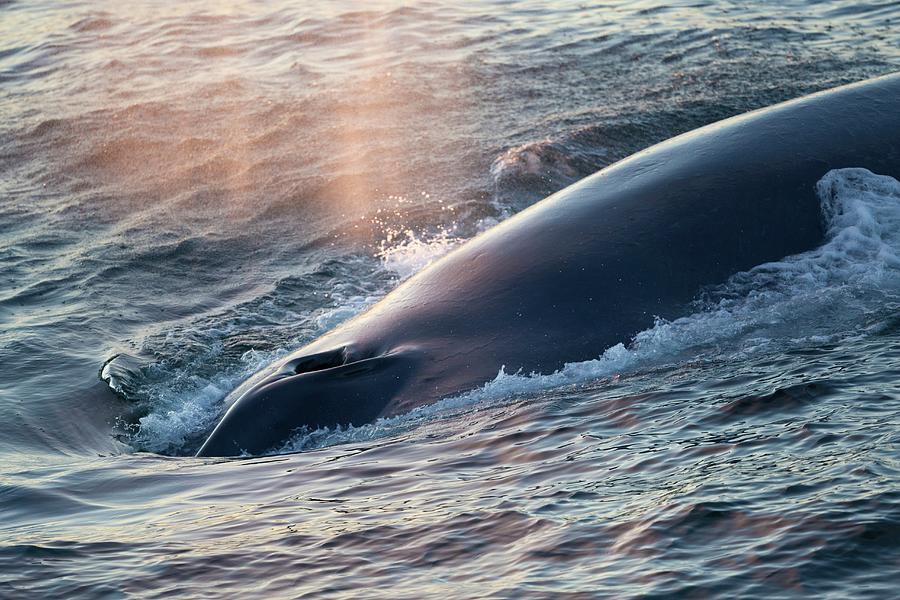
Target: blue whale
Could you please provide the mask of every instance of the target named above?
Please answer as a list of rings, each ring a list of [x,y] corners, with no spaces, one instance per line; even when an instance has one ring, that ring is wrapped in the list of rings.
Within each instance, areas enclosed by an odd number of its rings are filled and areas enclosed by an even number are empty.
[[[253,376],[227,398],[228,409],[197,454],[203,456],[258,454],[282,446],[297,430],[366,423],[475,388],[493,379],[499,370],[550,373],[567,363],[591,359],[653,325],[655,315],[671,320],[688,313],[690,303],[704,287],[723,282],[734,273],[815,248],[823,242],[824,230],[815,183],[832,168],[861,167],[900,179],[900,73],[811,95],[709,125],[639,152],[551,196],[476,237],[406,281],[369,310]]]

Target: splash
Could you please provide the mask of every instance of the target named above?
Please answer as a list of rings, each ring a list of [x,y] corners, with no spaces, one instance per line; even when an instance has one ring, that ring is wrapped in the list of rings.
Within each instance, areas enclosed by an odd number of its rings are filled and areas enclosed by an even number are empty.
[[[408,220],[408,213],[417,209],[415,200],[402,196],[389,196],[388,201],[393,203],[392,207],[380,208],[372,220],[373,225],[380,229],[382,238],[374,255],[380,262],[382,268],[394,274],[400,282],[407,279],[433,262],[448,253],[465,240],[465,236],[458,233],[456,225],[444,225],[435,227],[414,229],[405,224]],[[458,216],[454,213],[455,207],[447,204],[440,198],[434,199],[426,192],[421,192],[421,200],[434,207],[441,213],[448,213],[454,223],[458,223]]]
[[[377,254],[384,268],[396,274],[400,280],[405,280],[435,261],[448,253],[465,240],[455,236],[445,229],[430,237],[421,236],[410,230],[406,230],[399,241],[391,234],[381,245]]]

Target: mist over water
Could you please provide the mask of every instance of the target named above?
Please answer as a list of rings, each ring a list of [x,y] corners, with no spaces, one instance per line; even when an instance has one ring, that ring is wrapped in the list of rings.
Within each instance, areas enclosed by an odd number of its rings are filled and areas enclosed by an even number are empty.
[[[900,304],[900,184],[853,164],[828,174],[818,186],[829,237],[820,249],[738,273],[698,298],[695,314],[645,330],[632,342],[548,376],[504,372],[481,390],[364,427],[301,433],[276,455],[233,461],[188,458],[221,415],[223,398],[247,376],[375,303],[402,280],[472,236],[546,196],[637,150],[716,120],[818,90],[898,69],[900,9],[890,3],[789,2],[718,3],[374,2],[86,3],[0,2],[0,515],[0,596],[47,598],[200,595],[256,597],[894,597],[900,565],[900,457],[897,308]]]

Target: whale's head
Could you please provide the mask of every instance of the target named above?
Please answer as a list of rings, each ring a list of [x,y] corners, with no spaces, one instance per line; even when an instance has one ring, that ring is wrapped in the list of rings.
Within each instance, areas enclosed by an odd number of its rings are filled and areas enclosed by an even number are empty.
[[[364,353],[352,345],[344,346],[313,354],[300,352],[248,381],[234,392],[237,397],[198,452],[197,456],[225,456],[256,455],[280,448],[299,432],[328,427],[365,424],[375,420],[396,400],[414,373],[419,362],[417,350],[408,348],[394,349],[385,353]]]

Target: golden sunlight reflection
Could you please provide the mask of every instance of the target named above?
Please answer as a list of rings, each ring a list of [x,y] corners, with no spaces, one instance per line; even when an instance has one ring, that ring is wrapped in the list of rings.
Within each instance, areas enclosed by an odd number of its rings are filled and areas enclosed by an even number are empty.
[[[285,5],[276,34],[257,39],[248,28],[271,10],[252,3],[211,3],[198,14],[196,6],[171,5],[135,8],[113,5],[104,16],[74,21],[82,38],[72,58],[97,80],[84,82],[94,93],[52,107],[59,119],[35,122],[34,141],[48,134],[70,136],[74,143],[54,147],[67,173],[81,175],[102,188],[141,203],[147,211],[171,211],[193,221],[218,218],[249,219],[273,207],[303,203],[311,219],[325,218],[337,222],[365,222],[394,196],[429,201],[420,179],[442,161],[444,133],[450,125],[434,121],[434,115],[465,119],[465,69],[450,59],[417,61],[437,43],[402,3],[390,3],[391,10],[371,10],[367,4],[354,11],[328,4],[308,9]],[[61,27],[60,21],[44,19],[42,27]],[[332,31],[340,31],[342,38],[331,41]],[[158,24],[162,10],[166,14],[165,24]],[[438,20],[425,26],[442,27]]]

